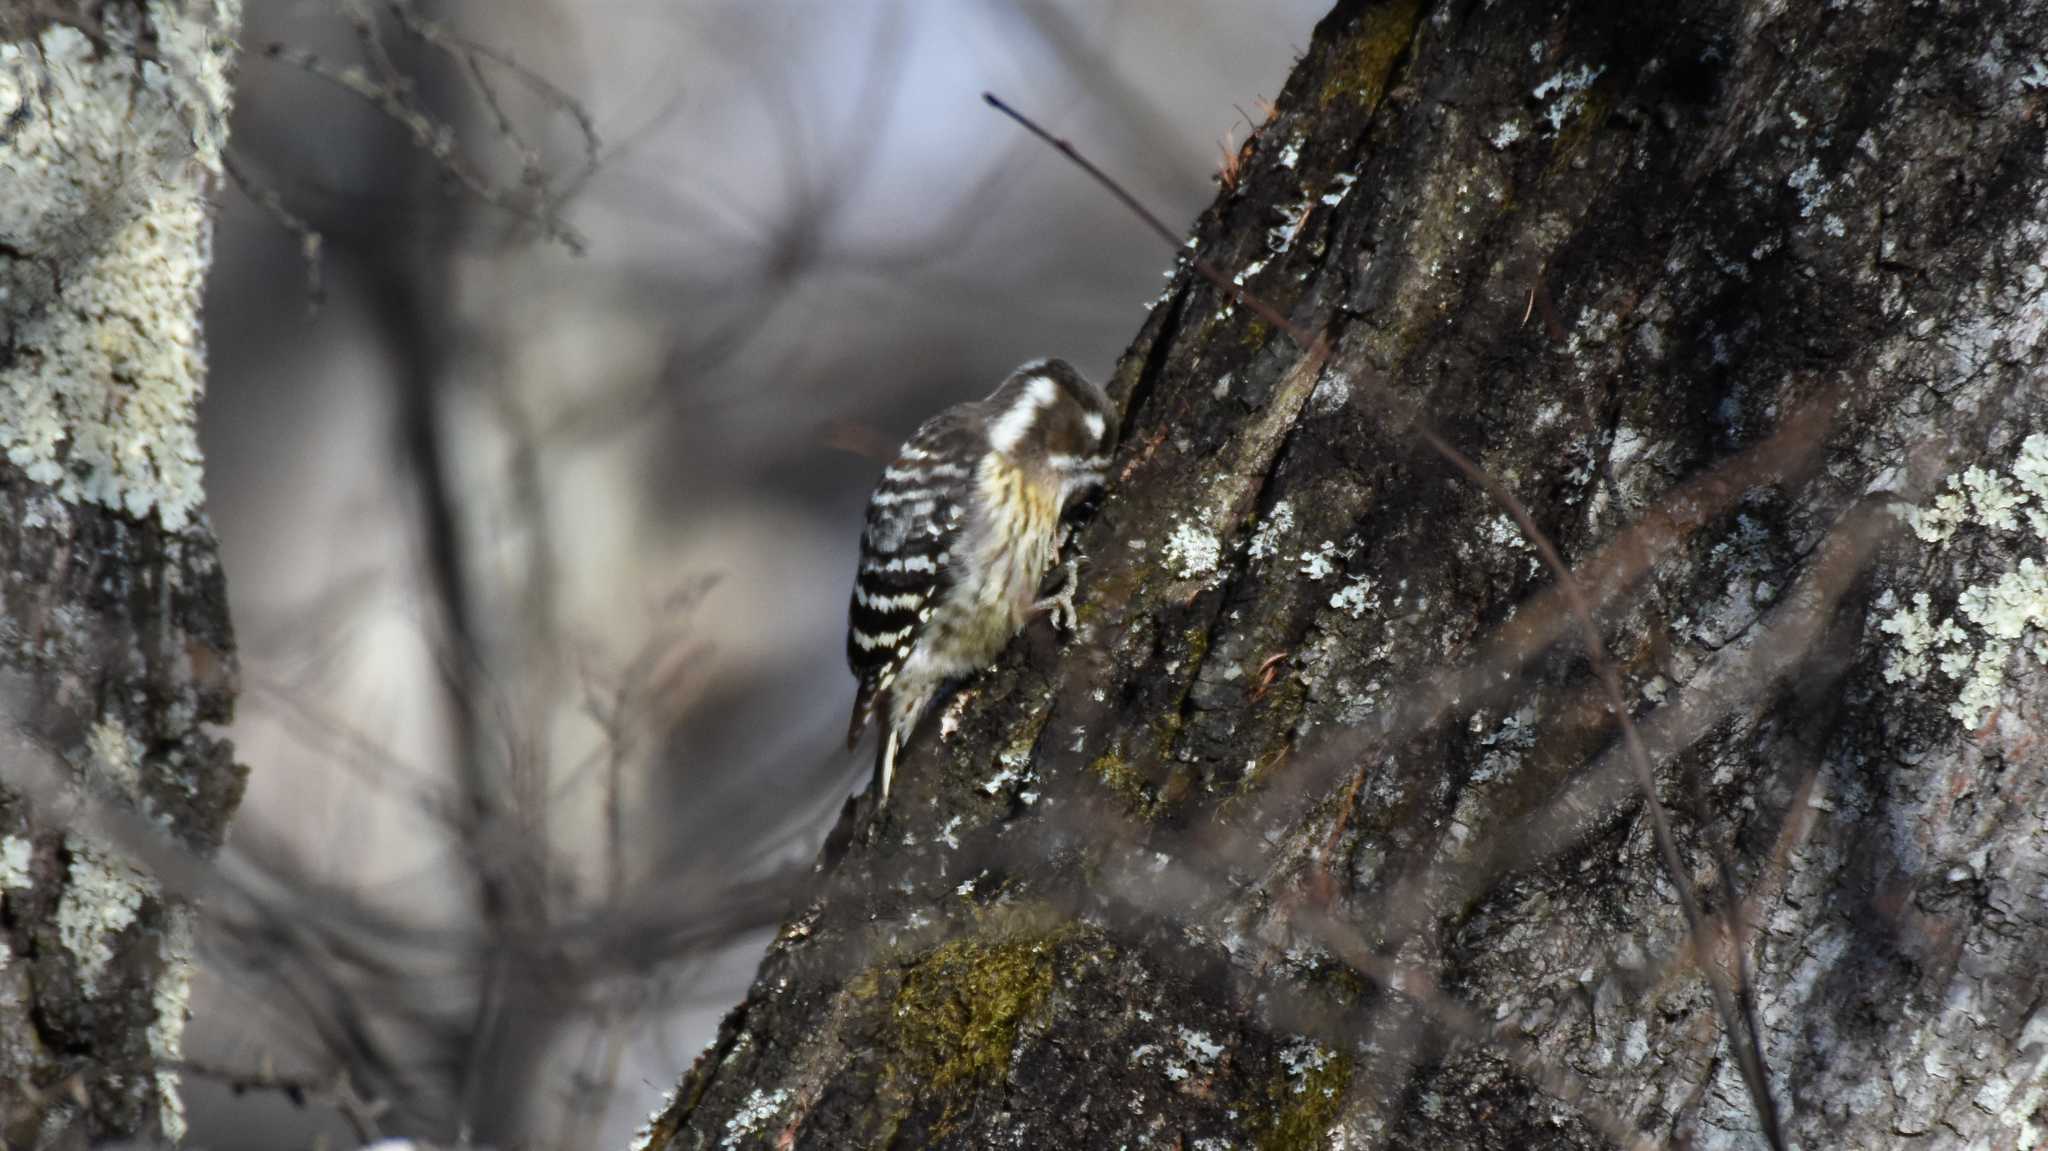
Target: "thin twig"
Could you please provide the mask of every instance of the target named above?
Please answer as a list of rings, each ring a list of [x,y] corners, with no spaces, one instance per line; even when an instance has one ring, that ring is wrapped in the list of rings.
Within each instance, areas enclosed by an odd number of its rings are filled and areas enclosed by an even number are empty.
[[[548,205],[529,206],[491,184],[467,161],[457,143],[457,133],[452,126],[436,120],[413,100],[404,86],[375,79],[358,66],[334,66],[315,54],[280,43],[268,44],[263,54],[358,96],[406,131],[416,147],[427,154],[443,172],[478,199],[532,225],[549,238],[580,255],[587,245],[582,235]]]
[[[984,101],[1025,128],[1029,132],[1059,152],[1089,175],[1176,251],[1183,245],[1180,237],[1114,179],[1080,153],[1065,139],[1054,136],[991,92],[983,92]],[[1195,271],[1235,302],[1241,304],[1271,326],[1287,332],[1306,352],[1318,342],[1307,330],[1292,322],[1265,300],[1236,283],[1201,256],[1193,256],[1190,262]]]
[[[344,1068],[329,1075],[290,1075],[278,1073],[264,1061],[265,1065],[251,1071],[188,1059],[176,1064],[177,1069],[185,1073],[219,1082],[238,1095],[251,1091],[275,1092],[283,1095],[297,1107],[311,1100],[329,1105],[350,1125],[358,1139],[366,1143],[376,1142],[383,1135],[377,1120],[391,1108],[387,1100],[361,1095]]]
[[[243,194],[269,214],[276,223],[298,239],[301,256],[305,266],[308,314],[317,314],[325,301],[325,287],[322,266],[323,236],[311,224],[291,211],[274,188],[256,178],[241,165],[230,150],[221,155],[223,169]]]
[[[408,33],[454,58],[462,60],[471,68],[476,81],[486,84],[479,62],[488,62],[505,70],[574,123],[582,141],[586,168],[568,182],[572,187],[600,165],[602,145],[592,114],[577,98],[511,56],[460,34],[441,22],[422,16],[408,0],[387,0],[387,6]]]

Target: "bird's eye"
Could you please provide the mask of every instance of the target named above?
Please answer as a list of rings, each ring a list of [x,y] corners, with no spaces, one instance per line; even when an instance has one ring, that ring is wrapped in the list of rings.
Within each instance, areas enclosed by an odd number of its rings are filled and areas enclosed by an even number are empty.
[[[1070,521],[1081,521],[1091,518],[1099,506],[1104,489],[1100,483],[1092,483],[1083,486],[1069,495],[1062,509],[1061,518]]]

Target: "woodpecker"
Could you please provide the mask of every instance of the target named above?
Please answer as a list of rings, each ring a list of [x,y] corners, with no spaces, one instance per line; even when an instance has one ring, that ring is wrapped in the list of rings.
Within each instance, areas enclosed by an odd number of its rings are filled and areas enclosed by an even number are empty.
[[[987,398],[954,405],[923,422],[884,471],[869,500],[849,615],[847,658],[858,685],[847,736],[851,750],[877,713],[883,721],[875,778],[880,806],[887,803],[897,760],[924,712],[949,684],[987,666],[1036,613],[1050,612],[1055,627],[1068,631],[1074,624],[1075,564],[1063,566],[1058,594],[1043,595],[1048,574],[1067,539],[1066,512],[1101,485],[1117,433],[1115,408],[1106,393],[1062,360],[1046,358],[1021,365]]]

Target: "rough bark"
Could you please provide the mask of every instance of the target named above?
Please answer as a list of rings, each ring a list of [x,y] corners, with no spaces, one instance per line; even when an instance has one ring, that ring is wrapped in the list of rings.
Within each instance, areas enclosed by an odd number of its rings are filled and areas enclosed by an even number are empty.
[[[205,366],[198,307],[209,256],[209,194],[219,179],[238,0],[15,4],[0,14],[0,447],[0,647],[8,736],[0,786],[0,1147],[70,1147],[116,1135],[177,1139],[185,1128],[176,1077],[191,974],[191,911],[120,847],[52,808],[131,810],[197,853],[216,849],[242,790],[243,771],[215,729],[231,717],[237,671],[215,541],[204,516],[195,422]],[[61,778],[60,794],[33,784]]]
[[[2048,695],[2048,444],[2042,333],[2048,322],[2048,7],[2037,3],[1394,3],[1343,3],[1318,29],[1237,179],[1197,224],[1193,248],[1332,341],[1323,366],[1183,268],[1114,374],[1127,432],[1107,501],[1083,534],[1082,630],[1062,648],[1036,628],[915,743],[885,823],[851,809],[750,992],[643,1137],[649,1147],[1591,1147],[1632,1139],[1716,1147],[1765,1142],[1696,954],[1733,980],[1740,950],[1782,1126],[1795,1146],[2031,1147],[2048,1127],[2048,827],[2042,823]],[[1604,696],[1546,569],[1494,500],[1420,442],[1409,404],[1516,495],[1584,577],[1711,927],[1692,941]]]

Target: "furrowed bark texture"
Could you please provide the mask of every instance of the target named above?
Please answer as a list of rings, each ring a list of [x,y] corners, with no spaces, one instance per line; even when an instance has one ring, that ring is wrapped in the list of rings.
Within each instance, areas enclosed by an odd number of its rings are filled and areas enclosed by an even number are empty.
[[[237,669],[214,537],[203,516],[195,422],[205,366],[198,307],[209,256],[209,193],[219,179],[238,0],[10,4],[0,16],[0,448],[0,660],[9,738],[0,772],[0,1147],[78,1147],[116,1134],[177,1139],[185,1129],[176,1071],[191,976],[191,911],[118,847],[51,807],[131,809],[197,853],[218,847],[245,775],[215,728],[230,719]]]
[[[1560,1147],[1765,1144],[1699,963],[1754,977],[1750,999],[1783,1128],[1798,1147],[2026,1147],[2041,1139],[2048,1040],[2048,743],[2048,443],[2041,332],[2048,323],[2048,7],[2038,3],[1343,4],[1321,24],[1239,175],[1195,228],[1196,251],[1332,341],[1323,365],[1184,269],[1115,373],[1127,431],[1105,505],[1083,534],[1082,629],[1064,648],[1036,627],[916,742],[884,825],[852,811],[749,993],[643,1138],[652,1147]],[[1550,574],[1498,504],[1420,441],[1408,405],[1518,496],[1585,579],[1709,927],[1692,942],[1608,705]]]

